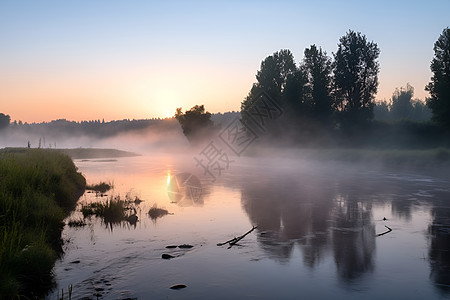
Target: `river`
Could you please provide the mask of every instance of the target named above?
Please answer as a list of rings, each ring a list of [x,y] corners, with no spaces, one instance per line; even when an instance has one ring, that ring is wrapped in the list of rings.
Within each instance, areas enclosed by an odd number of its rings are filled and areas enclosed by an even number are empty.
[[[105,160],[75,160],[76,165],[91,185],[103,181],[114,183],[114,187],[105,198],[88,192],[80,198],[77,210],[66,221],[82,218],[81,205],[115,196],[143,199],[140,204],[132,204],[139,221],[134,225],[129,223],[107,224],[100,218],[89,217],[84,227],[65,227],[63,233],[65,255],[56,264],[54,270],[57,287],[46,299],[56,299],[72,285],[72,299],[335,299],[450,299],[450,185],[448,180],[428,175],[326,162],[315,162],[299,159],[237,158],[212,182],[189,155],[156,154],[143,156]],[[254,226],[258,227],[232,247],[217,244],[245,234]],[[156,219],[147,214],[154,205],[171,213]],[[193,248],[166,248],[166,246],[188,244]],[[182,283],[186,288],[175,290],[169,287]],[[162,259],[163,254],[172,255],[173,259]]]

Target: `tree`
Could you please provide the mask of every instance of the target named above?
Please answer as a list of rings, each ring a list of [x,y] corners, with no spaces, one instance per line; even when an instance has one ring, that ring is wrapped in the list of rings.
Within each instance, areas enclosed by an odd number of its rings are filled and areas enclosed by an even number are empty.
[[[413,106],[413,100],[412,100],[414,93],[414,88],[408,83],[405,88],[401,87],[400,89],[396,88],[393,94],[392,99],[391,110],[393,120],[411,119],[413,114],[414,107]]]
[[[189,110],[188,110],[183,113],[181,107],[176,109],[175,119],[177,119],[181,126],[184,134],[191,143],[195,143],[200,141],[206,138],[210,137],[215,127],[214,123],[211,119],[211,113],[205,111],[204,105],[196,105]]]
[[[360,33],[350,30],[346,35],[340,38],[337,51],[334,55],[334,83],[335,101],[336,109],[340,112],[342,125],[354,125],[363,123],[373,118],[374,97],[377,91],[378,83],[379,64],[378,59],[380,51],[376,43],[372,42],[368,42],[366,36]]]
[[[431,110],[433,115],[432,119],[439,124],[448,129],[450,129],[450,28],[446,27],[434,45],[434,57],[431,63],[430,67],[433,74],[431,81],[424,89],[429,92],[431,97],[427,101],[427,105]]]
[[[301,68],[303,70],[306,77],[307,84],[306,92],[307,90],[307,102],[309,103],[312,111],[312,117],[324,126],[324,123],[330,123],[333,110],[332,106],[331,89],[331,83],[332,63],[331,58],[327,56],[326,52],[319,47],[318,49],[316,45],[311,45],[310,48],[305,48],[303,62]]]
[[[8,127],[10,123],[10,116],[8,115],[6,115],[2,113],[0,113],[0,130]]]
[[[419,121],[428,121],[431,119],[432,115],[431,111],[427,106],[425,102],[418,99],[416,99],[412,101],[413,105],[413,113],[411,117],[412,120]]]
[[[247,96],[241,104],[241,112],[246,112],[255,102],[258,96],[262,91],[266,92],[269,96],[281,106],[288,110],[296,105],[288,101],[297,101],[297,95],[291,95],[292,97],[288,99],[283,96],[286,94],[296,93],[294,85],[294,81],[300,76],[292,54],[290,50],[281,50],[265,58],[261,63],[260,70],[257,71],[256,78],[257,82],[253,84],[252,88]],[[267,125],[275,132],[277,131],[274,121]],[[242,121],[247,124],[248,118],[247,114],[242,114]]]
[[[425,105],[423,100],[417,99],[413,99],[414,93],[414,88],[409,83],[404,87],[396,88],[389,103],[386,101],[380,101],[374,105],[374,118],[381,121],[400,121],[404,120],[417,121],[421,122],[430,120],[431,116],[431,110]]]
[[[374,104],[374,119],[382,121],[389,121],[391,118],[390,107],[392,106],[385,100],[381,100]]]
[[[256,75],[257,82],[257,86],[262,89],[275,99],[279,100],[284,89],[288,78],[297,71],[292,52],[286,49],[282,49],[262,61],[260,68]]]
[[[309,117],[312,110],[311,103],[306,96],[308,93],[308,88],[307,84],[308,80],[307,75],[303,70],[299,68],[299,69],[289,75],[286,81],[285,87],[282,95],[281,104],[285,111],[286,116],[290,119],[295,119]]]

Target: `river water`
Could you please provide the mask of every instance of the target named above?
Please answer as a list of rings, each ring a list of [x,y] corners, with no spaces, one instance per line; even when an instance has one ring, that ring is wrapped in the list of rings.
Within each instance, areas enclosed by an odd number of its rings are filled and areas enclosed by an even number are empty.
[[[115,185],[105,198],[88,192],[80,198],[78,208],[66,221],[82,218],[80,205],[114,196],[143,199],[142,203],[132,205],[139,219],[135,225],[129,223],[107,224],[100,218],[92,217],[86,219],[86,227],[64,227],[65,255],[54,267],[57,288],[46,298],[56,299],[72,285],[72,299],[345,299],[450,299],[450,182],[443,177],[326,162],[314,162],[296,159],[238,158],[212,182],[194,162],[192,156],[158,154],[109,160],[79,160],[74,162],[90,184],[106,181]],[[232,247],[216,245],[248,232],[254,226],[258,227]],[[155,219],[147,213],[155,205],[171,213]],[[165,246],[191,244],[189,249],[169,249]],[[185,284],[186,288],[175,290],[169,288],[176,284]],[[174,256],[169,260],[161,258],[163,254]]]

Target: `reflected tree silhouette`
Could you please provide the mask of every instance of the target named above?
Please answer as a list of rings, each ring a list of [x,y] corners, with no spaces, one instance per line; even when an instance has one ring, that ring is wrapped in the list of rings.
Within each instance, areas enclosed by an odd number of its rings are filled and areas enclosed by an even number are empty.
[[[450,214],[450,208],[439,205],[433,209],[433,220],[429,227],[429,251],[430,273],[430,277],[434,282],[438,289],[445,293],[450,293]],[[447,198],[440,198],[443,199],[448,199],[448,193],[442,196]]]
[[[283,219],[284,203],[287,201],[283,194],[279,194],[276,192],[282,192],[283,188],[281,187],[274,189],[266,189],[263,187],[271,184],[270,180],[261,180],[261,181],[243,186],[241,199],[242,205],[252,223],[258,225],[258,241],[262,249],[269,254],[270,257],[281,262],[288,262],[294,245],[294,241],[290,241],[284,236],[283,227],[286,221]]]
[[[349,177],[340,178],[319,172],[313,173],[309,170],[294,176],[287,174],[273,174],[273,176],[261,177],[259,181],[247,184],[242,187],[242,205],[252,223],[258,225],[258,241],[261,247],[268,255],[272,259],[285,263],[290,260],[294,246],[298,245],[301,249],[305,266],[313,268],[330,252],[334,255],[338,275],[345,283],[351,283],[374,268],[375,239],[375,227],[372,220],[371,201],[363,201],[365,195],[374,191],[373,187],[362,187],[355,185]],[[348,191],[348,195],[339,194],[343,190]]]
[[[374,265],[373,257],[375,250],[375,227],[372,221],[371,207],[371,203],[358,200],[358,197],[354,195],[338,195],[336,203],[333,236],[333,243],[334,257],[339,277],[347,283],[351,283],[365,273],[373,271]]]

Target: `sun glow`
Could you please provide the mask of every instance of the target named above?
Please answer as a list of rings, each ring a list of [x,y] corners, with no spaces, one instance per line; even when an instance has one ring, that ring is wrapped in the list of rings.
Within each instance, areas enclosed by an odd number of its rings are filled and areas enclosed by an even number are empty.
[[[173,117],[175,114],[176,108],[180,106],[181,96],[177,91],[170,89],[165,89],[154,93],[154,97],[156,101],[157,105],[155,108],[159,115],[165,118]]]

